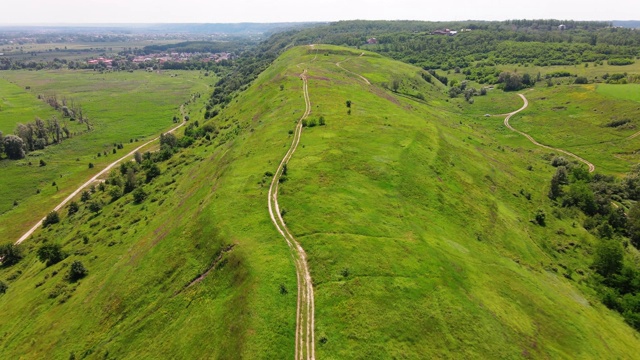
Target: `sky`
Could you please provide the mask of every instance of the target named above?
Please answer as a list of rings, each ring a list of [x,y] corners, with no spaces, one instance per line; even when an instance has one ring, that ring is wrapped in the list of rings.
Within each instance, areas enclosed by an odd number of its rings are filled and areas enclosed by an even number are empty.
[[[594,0],[537,0],[533,1],[497,0],[480,1],[474,0],[319,0],[304,1],[298,0],[273,0],[269,1],[247,0],[3,0],[0,12],[0,25],[24,24],[133,23],[213,23],[329,21],[358,19],[373,20],[428,20],[432,21],[463,20],[547,19],[598,20],[640,20],[640,0],[618,0],[614,1]]]

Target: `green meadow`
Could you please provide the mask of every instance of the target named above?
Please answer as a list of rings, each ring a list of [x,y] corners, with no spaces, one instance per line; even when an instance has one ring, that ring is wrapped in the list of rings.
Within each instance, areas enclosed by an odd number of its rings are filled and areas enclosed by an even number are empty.
[[[604,95],[612,97],[618,99],[626,100],[630,100],[640,102],[640,84],[626,84],[622,85],[610,84],[599,84],[597,87],[597,92]]]
[[[0,236],[12,242],[45,215],[77,187],[107,165],[139,145],[142,141],[149,140],[174,126],[173,117],[181,117],[180,106],[185,104],[185,113],[197,117],[202,111],[202,102],[206,97],[215,79],[203,76],[201,72],[176,71],[159,73],[142,71],[105,73],[90,71],[59,70],[55,71],[7,71],[0,73],[1,94],[7,110],[2,112],[0,125],[4,134],[12,134],[16,123],[31,121],[37,116],[44,119],[55,115],[69,126],[71,133],[79,133],[58,145],[51,145],[42,150],[29,153],[25,159],[17,161],[0,160],[0,216]],[[87,134],[85,126],[65,119],[36,97],[41,94],[49,96],[55,94],[59,99],[66,98],[80,104],[93,127]],[[114,144],[121,144],[125,147],[113,154]],[[38,167],[40,160],[45,160],[46,166]],[[95,168],[89,169],[88,163],[94,164]]]
[[[0,269],[0,276],[10,287],[0,299],[0,351],[8,357],[101,358],[292,358],[295,347],[296,274],[289,248],[273,226],[266,207],[269,178],[291,144],[290,131],[305,110],[300,73],[307,68],[312,109],[309,122],[323,118],[327,125],[306,127],[280,190],[280,204],[289,228],[306,251],[315,289],[316,352],[318,358],[541,358],[634,358],[640,345],[639,335],[616,314],[602,305],[587,283],[595,237],[574,223],[582,221],[578,213],[556,217],[546,196],[553,169],[548,162],[548,152],[502,126],[503,117],[484,117],[516,110],[523,104],[516,94],[493,90],[472,105],[447,96],[445,88],[422,80],[421,69],[370,53],[332,46],[296,47],[284,53],[212,121],[221,133],[210,141],[202,138],[161,165],[161,175],[143,188],[149,195],[142,204],[134,204],[130,194],[110,204],[105,193],[92,194],[106,205],[95,215],[83,204],[75,216],[61,212],[62,222],[37,232],[25,245],[26,258],[16,266]],[[636,114],[629,103],[610,100],[589,87],[540,88],[528,93],[531,107],[513,119],[513,125],[555,146],[563,146],[593,161],[600,171],[619,174],[632,165],[632,158],[616,164],[610,157],[634,130],[602,128],[603,119],[624,111]],[[90,84],[75,84],[76,96],[99,125],[100,116],[116,112],[129,119],[115,98],[101,113]],[[54,74],[18,73],[21,83],[46,92],[66,82]],[[68,258],[48,268],[34,256],[37,249],[48,241],[61,244]],[[74,284],[63,278],[73,260],[83,261],[90,274]],[[152,119],[141,117],[122,128],[152,137]],[[544,228],[530,221],[539,209],[549,214]],[[124,131],[105,135],[105,143],[132,136]],[[124,92],[131,100],[139,91],[102,91],[101,99]],[[370,79],[372,86],[334,64],[349,58],[341,66]],[[163,125],[177,109],[167,105]],[[397,93],[387,89],[394,80],[400,81]],[[214,269],[199,282],[191,282],[210,269]],[[605,115],[590,116],[594,106]]]
[[[532,91],[523,92],[529,101],[529,108],[510,122],[512,126],[531,135],[541,143],[570,151],[594,163],[598,172],[619,175],[626,173],[638,161],[634,154],[640,146],[640,139],[630,137],[640,130],[640,108],[637,102],[619,97],[615,97],[603,94],[599,89],[604,84],[592,85],[547,86],[541,86]],[[606,85],[605,89],[620,94],[630,85]],[[625,122],[621,125],[615,126],[620,121]]]

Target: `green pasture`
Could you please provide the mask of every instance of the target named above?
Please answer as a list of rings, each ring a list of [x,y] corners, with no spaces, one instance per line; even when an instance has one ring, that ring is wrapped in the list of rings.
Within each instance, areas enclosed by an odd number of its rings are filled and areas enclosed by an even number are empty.
[[[49,118],[53,116],[59,116],[59,113],[57,112],[44,102],[39,100],[22,87],[0,78],[0,130],[4,135],[12,134],[17,123],[24,123],[32,121],[36,115],[43,119]]]
[[[597,92],[604,95],[618,99],[625,100],[630,100],[640,102],[640,84],[598,84],[597,88]]]
[[[541,143],[567,150],[590,161],[595,165],[598,172],[620,175],[629,171],[638,161],[637,156],[633,155],[640,146],[640,138],[631,136],[640,130],[640,108],[635,101],[623,100],[604,95],[597,91],[595,85],[572,85],[570,86],[538,87],[533,91],[523,92],[529,101],[529,108],[512,118],[510,122],[512,126],[531,135]],[[613,122],[628,119],[628,123],[616,127],[606,126]]]

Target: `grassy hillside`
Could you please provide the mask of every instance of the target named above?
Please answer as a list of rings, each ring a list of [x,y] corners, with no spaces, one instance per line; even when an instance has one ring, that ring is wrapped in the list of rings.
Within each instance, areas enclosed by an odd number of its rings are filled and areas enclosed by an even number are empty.
[[[45,119],[55,115],[62,117],[42,101],[36,99],[40,93],[47,96],[55,94],[61,99],[65,97],[79,103],[93,126],[92,132],[82,134],[86,126],[63,119],[74,133],[78,130],[78,135],[57,145],[48,146],[43,150],[30,152],[23,161],[0,161],[0,183],[7,185],[0,188],[0,236],[8,241],[17,240],[23,232],[42,217],[77,187],[107,165],[138,146],[142,140],[153,138],[174,125],[173,116],[181,117],[180,105],[185,104],[184,112],[197,118],[202,112],[202,99],[192,97],[199,92],[205,97],[215,79],[204,77],[198,72],[177,71],[158,73],[140,71],[132,72],[102,73],[91,71],[59,71],[6,71],[1,74],[2,93],[22,100],[1,116],[0,128],[6,134],[13,133],[16,123],[31,121],[37,116]],[[114,144],[121,144],[125,147],[113,155]],[[43,159],[47,165],[43,168],[37,165]],[[89,169],[88,163],[94,164],[95,168]]]
[[[129,194],[110,204],[106,193],[94,193],[94,201],[104,201],[103,210],[93,215],[83,203],[79,212],[40,232],[25,243],[26,258],[16,266],[0,269],[0,277],[10,288],[0,299],[0,352],[10,357],[38,358],[44,356],[102,358],[289,358],[293,357],[296,299],[295,269],[286,243],[272,226],[267,210],[267,190],[270,176],[289,147],[295,123],[305,109],[299,73],[307,68],[312,109],[309,122],[324,119],[326,125],[304,128],[300,146],[288,165],[287,180],[281,184],[280,203],[287,225],[306,250],[315,288],[317,358],[633,358],[640,347],[639,335],[624,323],[619,315],[603,307],[587,284],[594,237],[576,223],[580,215],[556,216],[546,196],[553,169],[545,159],[549,155],[502,126],[502,117],[483,117],[487,113],[506,113],[522,106],[515,94],[491,92],[471,105],[447,98],[443,87],[425,82],[420,69],[372,54],[331,46],[295,47],[284,54],[212,121],[221,133],[210,141],[203,138],[160,165],[162,175],[142,187],[149,197],[137,206]],[[43,243],[60,243],[69,257],[48,268],[34,254]],[[82,260],[90,275],[75,283],[63,279],[72,261]],[[540,209],[548,214],[544,228],[530,221]],[[349,71],[368,77],[371,86]],[[397,80],[397,93],[389,90]]]

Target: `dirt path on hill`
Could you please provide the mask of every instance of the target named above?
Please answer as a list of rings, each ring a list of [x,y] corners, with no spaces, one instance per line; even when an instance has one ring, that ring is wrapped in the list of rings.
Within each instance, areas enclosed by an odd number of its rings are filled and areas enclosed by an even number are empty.
[[[308,117],[311,111],[311,104],[308,91],[308,84],[307,71],[306,68],[300,76],[303,82],[303,91],[305,103],[305,112],[297,122],[291,146],[280,163],[271,182],[268,194],[268,208],[271,219],[278,232],[283,236],[292,252],[296,269],[297,281],[297,296],[295,350],[295,359],[315,359],[315,347],[314,300],[313,285],[307,262],[306,253],[288,229],[282,216],[278,201],[278,192],[280,180],[284,167],[292,157],[299,144],[302,131],[302,121]]]
[[[639,136],[640,136],[640,132],[637,132],[635,133],[630,136],[626,138],[626,140],[630,140],[635,138]]]
[[[347,69],[341,66],[341,64],[351,59],[352,58],[348,58],[344,60],[336,63],[334,64],[343,70],[356,76],[363,80],[367,85],[371,85],[370,81],[363,76]],[[360,54],[359,57],[362,57],[364,54],[364,52]]]
[[[556,148],[550,146],[544,145],[536,141],[533,137],[528,134],[518,130],[512,127],[509,123],[510,118],[514,115],[524,110],[528,107],[528,101],[523,94],[517,94],[524,100],[524,105],[519,109],[513,112],[506,114],[505,113],[506,117],[504,121],[504,125],[511,130],[520,134],[524,136],[534,144],[544,148],[562,153],[572,157],[585,164],[589,167],[589,172],[593,172],[595,170],[595,166],[590,162],[572,153],[562,149]]]
[[[134,155],[137,151],[158,139],[160,137],[157,137],[139,146],[124,156],[113,162],[79,187],[52,210],[57,212],[75,197],[82,191],[93,183],[102,181],[98,178],[109,171],[122,161]],[[42,218],[29,230],[18,239],[15,243],[17,245],[23,242],[37,230],[41,226],[42,222],[45,218]],[[186,122],[182,121],[179,125],[165,133],[171,133],[183,126]],[[180,109],[184,119],[184,111],[182,105]]]

